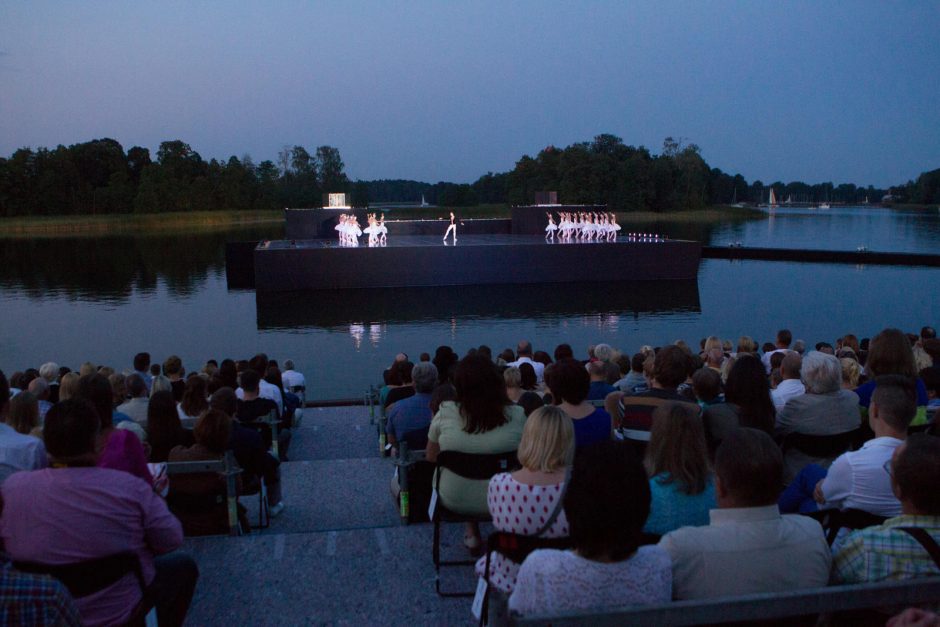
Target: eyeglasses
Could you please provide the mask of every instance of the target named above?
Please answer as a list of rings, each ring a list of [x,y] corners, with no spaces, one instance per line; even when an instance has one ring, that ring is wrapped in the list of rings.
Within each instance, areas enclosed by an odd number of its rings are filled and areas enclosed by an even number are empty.
[[[888,475],[892,477],[893,477],[892,461],[893,460],[889,458],[883,465],[883,468]]]

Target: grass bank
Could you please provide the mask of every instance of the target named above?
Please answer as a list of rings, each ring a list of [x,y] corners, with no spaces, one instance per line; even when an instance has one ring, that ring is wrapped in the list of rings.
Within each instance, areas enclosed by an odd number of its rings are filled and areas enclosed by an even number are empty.
[[[283,221],[283,212],[279,210],[259,211],[213,211],[177,212],[150,214],[123,214],[0,218],[0,237],[19,237],[32,235],[48,237],[54,236],[95,235],[126,232],[145,232],[152,233],[203,230],[271,222]]]

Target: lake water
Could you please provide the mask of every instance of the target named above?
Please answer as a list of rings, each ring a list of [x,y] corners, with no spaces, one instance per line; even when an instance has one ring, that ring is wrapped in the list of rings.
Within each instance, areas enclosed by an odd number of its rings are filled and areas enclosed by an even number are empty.
[[[783,325],[811,344],[851,332],[868,338],[887,325],[915,332],[925,324],[937,325],[939,269],[703,259],[697,280],[649,285],[643,283],[411,289],[256,296],[253,291],[228,289],[224,264],[224,242],[280,237],[284,229],[279,223],[185,235],[0,239],[0,368],[8,374],[50,360],[76,368],[85,360],[126,369],[135,353],[146,349],[158,361],[175,352],[189,370],[199,369],[207,358],[243,358],[262,350],[280,361],[290,357],[307,376],[310,399],[359,397],[400,350],[413,357],[447,343],[461,353],[484,342],[496,351],[529,337],[537,348],[551,352],[557,343],[568,342],[583,356],[588,345],[603,341],[633,353],[642,344],[663,344],[682,337],[691,343],[711,334],[734,339],[745,333],[764,343]],[[781,210],[761,219],[710,224],[632,224],[625,230],[649,230],[717,245],[740,241],[744,246],[854,250],[859,244],[878,251],[940,252],[940,214],[870,208],[822,210]],[[585,276],[597,277],[601,269],[585,268]]]

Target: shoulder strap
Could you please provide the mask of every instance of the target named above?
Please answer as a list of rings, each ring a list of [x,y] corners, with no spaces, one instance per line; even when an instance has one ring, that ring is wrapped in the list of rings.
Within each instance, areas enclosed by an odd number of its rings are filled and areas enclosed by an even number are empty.
[[[549,530],[557,519],[563,509],[563,502],[571,477],[571,466],[570,463],[566,469],[566,473],[562,489],[559,494],[558,500],[551,514],[544,524],[532,535],[535,537],[539,537]]]
[[[940,546],[925,529],[918,527],[897,527],[898,530],[908,533],[911,536],[926,550],[937,566],[940,570]]]

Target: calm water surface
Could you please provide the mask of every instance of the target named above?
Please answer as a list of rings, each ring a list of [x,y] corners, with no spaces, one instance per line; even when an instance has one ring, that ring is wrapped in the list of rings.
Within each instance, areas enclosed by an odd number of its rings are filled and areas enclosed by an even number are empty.
[[[808,342],[831,340],[847,332],[869,337],[888,324],[915,331],[925,324],[937,325],[939,269],[746,261],[702,260],[697,280],[650,285],[638,283],[384,290],[256,296],[253,291],[228,289],[224,265],[224,242],[279,237],[282,227],[277,224],[191,235],[0,239],[0,366],[7,374],[51,359],[76,369],[84,360],[126,368],[135,352],[146,350],[160,360],[172,352],[181,356],[188,369],[198,369],[207,358],[246,357],[261,350],[278,359],[292,358],[307,376],[311,398],[358,397],[399,350],[413,356],[446,343],[460,351],[484,343],[498,350],[527,337],[549,353],[557,343],[568,342],[582,353],[587,345],[603,341],[632,352],[642,344],[660,344],[682,338],[693,342],[710,333],[733,338],[745,333],[765,342],[783,325]],[[940,249],[940,215],[868,208],[821,211],[778,210],[774,216],[745,222],[685,226],[646,224],[642,228],[721,245],[737,241],[754,246],[850,249],[865,244],[870,250],[932,252]],[[585,268],[585,276],[597,276],[597,269]]]

